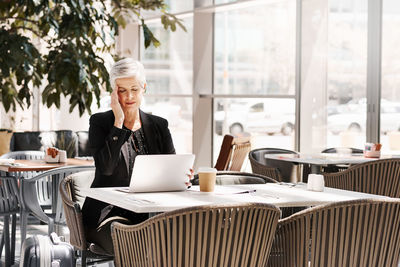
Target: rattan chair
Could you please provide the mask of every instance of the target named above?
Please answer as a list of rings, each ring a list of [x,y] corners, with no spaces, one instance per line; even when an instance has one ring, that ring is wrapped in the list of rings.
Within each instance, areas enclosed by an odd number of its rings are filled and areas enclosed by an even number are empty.
[[[216,163],[215,168],[220,171],[241,171],[242,166],[245,159],[251,148],[250,137],[236,137],[228,134],[224,136],[218,158]]]
[[[270,177],[280,182],[296,182],[300,176],[298,165],[288,162],[278,160],[268,159],[264,157],[267,154],[298,154],[297,152],[289,150],[276,148],[261,148],[250,151],[249,158],[251,165],[253,173],[260,174],[265,176]]]
[[[253,203],[234,206],[202,206],[183,209],[165,213],[155,216],[138,225],[126,225],[116,222],[112,223],[112,235],[115,254],[115,264],[119,267],[148,266],[172,266],[176,267],[189,266],[193,267],[222,266],[251,266],[266,266],[279,215],[279,209],[272,205]]]
[[[59,190],[63,203],[66,221],[68,227],[70,231],[70,243],[78,250],[81,257],[81,266],[95,265],[99,263],[113,260],[113,256],[106,254],[103,249],[96,245],[97,244],[87,242],[86,237],[85,228],[83,224],[81,208],[85,200],[85,196],[80,193],[80,188],[89,188],[91,185],[95,175],[95,170],[89,170],[69,175],[61,181]]]
[[[331,165],[323,167],[322,168],[322,172],[328,173],[335,172],[343,171],[347,169],[351,165],[341,164],[339,165]],[[362,149],[352,148],[329,148],[322,150],[321,153],[336,153],[340,152],[341,149],[347,149],[352,154],[363,154],[363,150]]]
[[[399,198],[400,196],[400,159],[382,159],[354,165],[348,168],[347,170],[336,173],[323,173],[325,182],[325,186],[341,189],[367,193]]]
[[[216,178],[216,184],[221,185],[247,184],[258,184],[273,183],[277,183],[277,181],[271,178],[262,175],[251,173],[244,172],[222,171],[217,171]],[[191,181],[192,185],[199,185],[199,181],[198,174],[195,174],[193,179]]]
[[[0,214],[3,218],[3,227],[1,236],[0,253],[1,258],[3,246],[5,249],[5,266],[10,266],[14,264],[15,255],[16,227],[16,214],[20,212],[19,189],[18,191],[17,179],[14,177],[0,176]],[[11,217],[11,239],[10,236],[10,215]]]
[[[319,206],[302,211],[280,221],[279,222],[269,261],[269,266],[299,267],[318,266],[328,267],[333,266],[350,267],[354,266],[361,267],[367,266],[382,267],[398,266],[400,250],[400,200],[387,199],[389,200],[363,200],[340,202]]]

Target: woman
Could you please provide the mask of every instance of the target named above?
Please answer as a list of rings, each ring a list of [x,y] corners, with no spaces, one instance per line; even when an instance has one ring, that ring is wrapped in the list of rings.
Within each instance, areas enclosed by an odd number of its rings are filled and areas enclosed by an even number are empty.
[[[111,110],[106,112],[94,114],[90,119],[89,136],[89,143],[94,157],[96,169],[95,177],[91,187],[108,187],[129,186],[132,171],[136,155],[143,154],[174,154],[175,150],[170,133],[167,120],[160,117],[144,113],[139,108],[146,89],[146,83],[143,65],[134,59],[126,58],[115,63],[110,72],[110,79],[113,90],[111,94]],[[113,221],[119,221],[131,224],[139,223],[148,218],[148,214],[139,214],[121,209],[87,197],[82,209],[83,219],[87,234],[87,240],[95,243],[102,247],[108,254],[113,254],[110,226]]]

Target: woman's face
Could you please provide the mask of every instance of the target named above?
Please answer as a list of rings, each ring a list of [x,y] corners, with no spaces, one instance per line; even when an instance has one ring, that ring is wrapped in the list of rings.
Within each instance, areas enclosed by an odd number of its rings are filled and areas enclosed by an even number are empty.
[[[143,94],[145,90],[140,85],[140,84],[135,77],[128,77],[126,78],[117,78],[116,81],[117,90],[120,105],[124,111],[132,110],[136,110],[139,109],[143,96]]]

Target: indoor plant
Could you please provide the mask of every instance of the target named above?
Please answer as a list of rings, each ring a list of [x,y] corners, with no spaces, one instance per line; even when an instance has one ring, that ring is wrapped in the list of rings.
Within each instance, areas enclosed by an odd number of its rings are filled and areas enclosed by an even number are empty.
[[[41,96],[43,102],[49,107],[54,105],[59,109],[61,95],[70,96],[70,112],[77,106],[81,115],[86,109],[90,114],[90,108],[94,95],[99,106],[99,100],[101,89],[111,90],[102,54],[112,53],[114,45],[114,36],[118,34],[118,26],[125,26],[128,18],[133,18],[142,25],[145,46],[153,45],[158,46],[159,42],[145,24],[140,12],[144,10],[158,10],[163,13],[161,20],[165,29],[175,30],[177,24],[184,29],[184,27],[176,17],[166,12],[166,7],[163,0],[113,0],[109,1],[77,0],[69,0],[65,1],[57,0],[6,0],[0,2],[0,74],[2,78],[0,82],[0,99],[7,112],[11,109],[15,110],[17,103],[23,108],[30,105],[33,91],[45,86]]]

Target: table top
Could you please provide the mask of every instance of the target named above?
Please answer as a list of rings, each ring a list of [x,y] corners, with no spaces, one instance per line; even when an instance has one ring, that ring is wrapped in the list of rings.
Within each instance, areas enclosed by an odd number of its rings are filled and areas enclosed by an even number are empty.
[[[68,158],[66,163],[47,163],[43,160],[16,160],[12,163],[0,165],[0,170],[8,172],[39,171],[45,171],[53,169],[60,167],[71,166],[90,166],[94,165],[94,160],[88,160],[72,158]]]
[[[400,158],[400,155],[383,155],[379,158],[367,158],[362,154],[355,154],[347,155],[331,153],[327,153],[307,154],[299,153],[301,154],[266,154],[263,156],[267,159],[270,159],[286,161],[303,164],[324,165],[353,164],[357,164],[366,162],[380,159],[395,158]]]
[[[325,187],[324,192],[307,191],[306,184],[298,184],[294,186],[290,184],[286,184],[268,183],[269,184],[235,185],[216,186],[215,192],[210,193],[200,192],[198,186],[194,186],[190,189],[186,191],[174,192],[130,193],[119,191],[123,188],[114,187],[104,188],[82,188],[81,193],[86,196],[132,211],[140,213],[147,212],[162,212],[171,211],[176,209],[202,205],[230,204],[253,202],[257,202],[273,204],[279,207],[293,207],[312,206],[334,202],[350,200],[374,198],[387,198],[387,197],[337,189]],[[241,192],[256,190],[254,193],[241,193]]]

